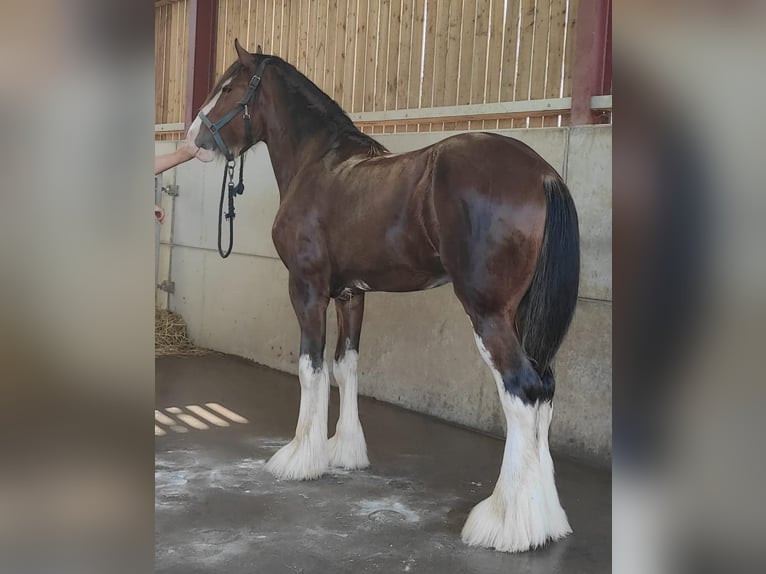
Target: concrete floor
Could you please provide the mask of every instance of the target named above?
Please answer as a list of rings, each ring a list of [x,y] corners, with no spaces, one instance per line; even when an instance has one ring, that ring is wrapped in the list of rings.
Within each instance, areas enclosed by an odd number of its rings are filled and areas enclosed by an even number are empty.
[[[201,430],[179,425],[185,432],[177,432],[160,423],[166,434],[156,439],[156,572],[171,574],[220,573],[236,574],[409,572],[438,573],[595,573],[611,571],[611,476],[608,471],[593,469],[560,457],[555,457],[559,493],[575,533],[565,540],[534,551],[516,555],[466,547],[460,540],[460,530],[471,507],[490,494],[501,463],[502,441],[362,397],[359,408],[372,466],[364,471],[336,471],[310,482],[277,481],[264,468],[265,461],[293,435],[299,397],[297,378],[235,357],[211,355],[202,357],[162,358],[156,361],[156,408],[182,407],[181,417],[195,412],[184,407],[215,402],[245,418],[247,422],[228,421],[229,426]],[[333,388],[330,405],[330,425],[333,430],[338,410],[337,389]]]

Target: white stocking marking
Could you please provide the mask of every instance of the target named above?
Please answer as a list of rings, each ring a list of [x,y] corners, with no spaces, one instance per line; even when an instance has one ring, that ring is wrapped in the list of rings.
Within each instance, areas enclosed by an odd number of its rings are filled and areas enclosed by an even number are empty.
[[[325,362],[317,371],[312,366],[310,358],[306,355],[302,355],[299,360],[299,376],[301,388],[300,408],[295,437],[292,441],[280,449],[266,464],[267,469],[278,478],[303,480],[318,478],[326,471],[329,461],[327,443],[327,423],[329,384],[329,373]]]
[[[347,469],[361,469],[369,465],[364,434],[359,419],[357,397],[358,388],[357,379],[357,371],[358,353],[353,350],[347,350],[339,361],[334,362],[333,373],[339,386],[340,404],[340,413],[336,428],[336,433],[329,441],[330,455],[330,464]]]
[[[505,448],[500,474],[492,495],[477,505],[470,514],[462,531],[463,541],[468,544],[494,548],[498,550],[514,552],[523,551],[542,545],[550,539],[558,539],[571,532],[566,516],[560,505],[553,476],[553,466],[548,447],[548,430],[551,414],[550,403],[529,405],[506,391],[501,375],[495,367],[490,355],[480,338],[476,335],[476,343],[482,356],[491,369],[494,377],[507,423]]]

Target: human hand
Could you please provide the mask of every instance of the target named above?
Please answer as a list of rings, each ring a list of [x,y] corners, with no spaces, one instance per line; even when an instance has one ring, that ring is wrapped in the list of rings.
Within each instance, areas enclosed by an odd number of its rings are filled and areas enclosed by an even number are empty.
[[[181,142],[180,146],[178,147],[177,152],[184,160],[184,161],[195,157],[199,150],[200,149],[194,142],[187,139]]]
[[[156,220],[157,218],[158,223],[162,224],[165,216],[164,211],[160,206],[156,205],[154,207],[154,213]]]

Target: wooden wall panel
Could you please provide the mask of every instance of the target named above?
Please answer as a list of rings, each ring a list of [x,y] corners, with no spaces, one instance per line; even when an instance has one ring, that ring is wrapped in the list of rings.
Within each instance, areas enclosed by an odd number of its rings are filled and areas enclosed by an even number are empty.
[[[236,37],[252,51],[260,43],[265,53],[277,54],[295,65],[350,113],[502,102],[571,96],[578,0],[219,0],[215,62],[216,74],[220,75],[236,57],[232,44]],[[186,67],[188,0],[165,0],[155,3],[155,123],[183,122]],[[364,126],[371,132],[415,131],[525,127],[552,127],[568,121],[568,114],[543,116],[521,116],[427,122],[380,122]]]

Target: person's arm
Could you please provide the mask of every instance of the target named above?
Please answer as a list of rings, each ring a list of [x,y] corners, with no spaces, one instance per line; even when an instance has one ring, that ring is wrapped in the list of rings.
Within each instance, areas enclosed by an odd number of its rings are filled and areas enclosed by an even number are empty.
[[[155,156],[155,176],[165,171],[189,160],[193,158],[196,153],[196,149],[193,149],[189,146],[183,146],[175,151],[157,156]]]
[[[155,157],[155,175],[159,174],[191,159],[195,156],[198,149],[194,144],[185,140],[176,151],[160,155]],[[163,223],[164,217],[164,212],[161,207],[155,204],[154,213],[156,218],[159,223]]]

